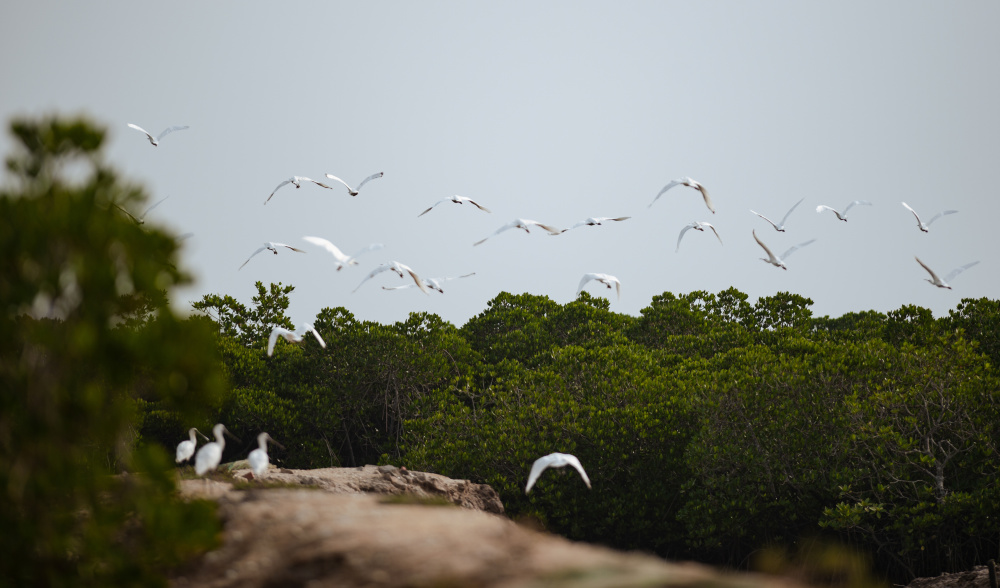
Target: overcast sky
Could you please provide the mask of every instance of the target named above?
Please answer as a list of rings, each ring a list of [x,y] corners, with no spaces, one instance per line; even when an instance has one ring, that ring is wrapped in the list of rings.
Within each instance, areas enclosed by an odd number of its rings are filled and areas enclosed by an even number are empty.
[[[5,128],[11,116],[84,113],[110,129],[107,157],[120,171],[149,188],[153,200],[168,196],[147,218],[185,234],[183,261],[198,279],[174,300],[181,311],[207,293],[228,294],[249,305],[256,281],[293,284],[289,315],[298,326],[326,307],[346,307],[359,319],[391,323],[426,310],[460,327],[501,291],[545,295],[562,304],[573,300],[586,272],[613,273],[622,283],[621,299],[592,281],[585,289],[611,299],[611,310],[636,315],[659,293],[738,288],[755,300],[784,290],[810,297],[817,316],[918,305],[944,316],[963,298],[998,297],[999,201],[995,184],[1000,151],[1000,2],[830,2],[192,2],[18,2],[0,7],[0,110]],[[405,283],[387,271],[357,287],[376,265],[392,259],[408,265],[424,278],[477,275],[445,283],[445,293],[381,289]],[[472,246],[518,216],[565,228],[591,216],[632,216],[629,220],[552,235],[511,230]],[[264,205],[275,185],[295,174],[319,180],[328,172],[353,184],[378,171],[385,173],[352,198],[344,187],[284,186]],[[386,245],[338,273],[332,256],[301,238],[307,235],[322,236],[349,253],[373,242]],[[779,255],[797,243],[817,239],[788,258],[788,271],[763,263],[752,230]],[[932,287],[914,255],[943,275],[967,262],[982,261],[953,280],[954,291]],[[677,186],[649,206],[663,185],[687,175],[701,182],[711,194],[718,214],[709,212],[696,190]],[[308,251],[257,255],[240,271],[239,266],[266,240],[287,243]],[[713,222],[725,244],[709,233],[688,232],[675,253],[680,229],[693,220]],[[493,212],[447,203],[418,218],[420,211],[455,194],[473,198]],[[938,219],[924,235],[901,200],[927,218],[947,208],[960,212]],[[172,125],[190,125],[153,146],[127,122],[157,133]],[[751,208],[777,221],[802,197],[782,234],[750,212]],[[852,208],[845,223],[816,206],[843,207],[857,198],[874,204]],[[4,131],[0,153],[9,154],[13,143]]]

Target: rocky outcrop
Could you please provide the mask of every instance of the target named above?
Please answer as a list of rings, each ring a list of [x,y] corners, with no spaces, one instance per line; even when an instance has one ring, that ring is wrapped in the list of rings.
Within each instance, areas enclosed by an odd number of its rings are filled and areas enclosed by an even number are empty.
[[[261,481],[237,486],[213,480],[186,480],[181,487],[186,496],[209,496],[217,500],[224,525],[223,545],[170,579],[174,588],[314,587],[465,586],[506,588],[536,586],[564,587],[659,586],[776,587],[790,585],[781,580],[745,575],[724,575],[697,564],[674,564],[649,555],[627,553],[576,542],[521,526],[500,514],[504,511],[495,492],[489,486],[389,466],[356,468],[335,468],[303,471],[273,470]],[[249,471],[237,468],[231,472],[234,479],[242,479]],[[286,487],[267,487],[281,481]]]

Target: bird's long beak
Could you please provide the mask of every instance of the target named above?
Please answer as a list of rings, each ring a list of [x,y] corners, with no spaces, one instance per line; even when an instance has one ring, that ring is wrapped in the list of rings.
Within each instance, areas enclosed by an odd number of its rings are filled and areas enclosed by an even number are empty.
[[[223,433],[238,442],[242,442],[240,439],[233,434],[227,429],[223,427]]]
[[[270,438],[270,441],[275,445],[284,450],[285,449],[287,449],[283,445],[272,438]]]
[[[210,440],[211,439],[204,434],[197,430],[196,429],[196,433],[206,440]]]

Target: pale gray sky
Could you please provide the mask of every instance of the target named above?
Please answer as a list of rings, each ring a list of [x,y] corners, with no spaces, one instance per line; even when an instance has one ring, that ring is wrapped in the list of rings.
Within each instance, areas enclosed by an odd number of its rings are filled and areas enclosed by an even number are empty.
[[[460,327],[502,290],[543,295],[569,303],[585,272],[613,273],[622,281],[621,301],[592,281],[587,291],[611,297],[611,309],[635,315],[659,293],[736,288],[755,298],[786,290],[812,298],[817,316],[922,305],[940,317],[965,297],[998,297],[998,204],[994,177],[1000,150],[1000,3],[990,2],[421,2],[169,2],[38,2],[7,3],[0,10],[0,113],[5,127],[12,115],[83,112],[111,128],[108,157],[122,172],[148,186],[154,199],[169,196],[148,218],[195,235],[185,242],[184,259],[199,279],[175,301],[182,309],[205,293],[229,294],[249,304],[256,280],[296,285],[288,312],[298,325],[324,307],[344,306],[360,319],[388,323],[405,319],[410,311],[429,311]],[[383,289],[403,282],[386,272],[350,293],[378,263],[390,260],[406,263],[424,277],[476,276],[446,283],[445,294]],[[559,236],[508,231],[472,246],[518,216],[566,228],[589,216],[632,216],[625,222],[581,228]],[[352,199],[343,188],[284,187],[264,206],[275,185],[294,174],[320,180],[329,172],[352,184],[377,171],[385,172]],[[301,239],[306,234],[325,237],[349,253],[375,241],[386,246],[339,273],[330,255]],[[788,272],[763,263],[752,229],[776,252],[815,237],[816,242],[788,258]],[[972,260],[982,261],[953,281],[954,291],[931,287],[915,255],[943,274]],[[710,214],[696,191],[678,186],[648,207],[663,185],[685,175],[706,185],[719,212]],[[840,208],[854,199],[869,199],[875,206],[852,208],[847,224],[814,210],[821,203]],[[280,241],[309,251],[259,256],[237,269],[263,241]],[[492,214],[448,203],[417,219],[421,210],[456,193],[490,207]],[[128,122],[156,133],[171,125],[191,125],[154,148]],[[694,219],[715,223],[725,246],[708,233],[689,231],[675,254],[679,230]],[[945,209],[958,209],[921,234],[902,200],[926,217]],[[782,234],[749,212],[750,207],[776,220],[804,196]],[[11,140],[0,136],[0,153],[10,153]]]

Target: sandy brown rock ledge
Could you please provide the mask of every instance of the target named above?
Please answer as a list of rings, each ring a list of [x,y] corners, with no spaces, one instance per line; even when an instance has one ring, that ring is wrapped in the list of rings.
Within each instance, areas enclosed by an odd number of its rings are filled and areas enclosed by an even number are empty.
[[[362,468],[335,468],[268,475],[272,481],[282,474],[294,480],[313,478],[320,490],[291,488],[231,489],[225,483],[188,480],[181,485],[185,495],[211,495],[219,502],[224,524],[224,545],[172,579],[174,588],[198,587],[455,586],[488,587],[571,586],[578,587],[631,586],[789,586],[785,582],[754,576],[726,576],[695,564],[672,564],[651,556],[618,552],[527,529],[498,514],[503,510],[492,488],[429,474],[369,466]],[[401,486],[421,489],[425,496],[450,496],[449,500],[470,505],[481,501],[484,508],[385,502],[385,494]],[[493,495],[497,504],[482,497]],[[235,478],[246,472],[236,469]]]

